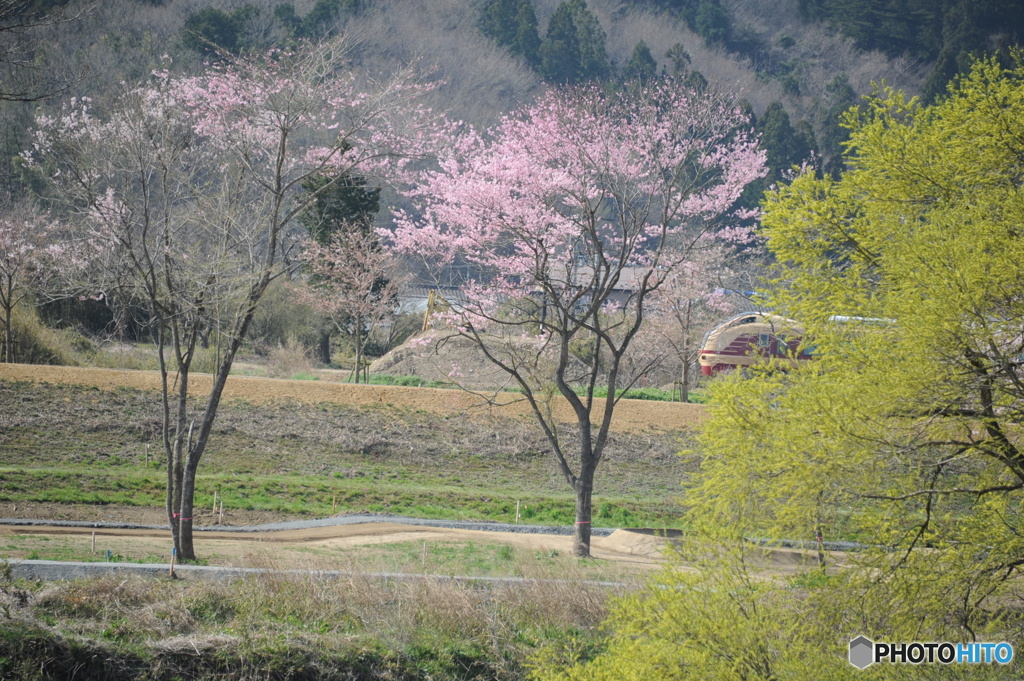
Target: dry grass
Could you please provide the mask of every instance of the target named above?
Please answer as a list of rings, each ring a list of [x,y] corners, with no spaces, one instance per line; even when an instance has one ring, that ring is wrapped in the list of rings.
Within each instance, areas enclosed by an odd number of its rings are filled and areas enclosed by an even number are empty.
[[[315,365],[308,349],[301,344],[298,339],[293,336],[288,339],[286,343],[280,344],[270,350],[267,363],[267,372],[270,377],[281,378],[290,378],[298,376],[312,376],[315,369]]]
[[[321,670],[339,672],[356,651],[363,663],[403,678],[521,678],[527,657],[539,646],[557,642],[562,637],[596,637],[596,625],[605,618],[611,591],[560,572],[557,581],[540,571],[538,580],[499,584],[465,584],[443,579],[389,580],[355,575],[338,579],[277,571],[230,582],[176,581],[138,577],[108,577],[50,585],[34,593],[11,585],[0,585],[0,606],[23,627],[50,627],[55,637],[103,647],[111,658],[128,653],[141,656],[154,670],[183,654],[224,661],[302,655]],[[267,673],[267,678],[288,678]]]

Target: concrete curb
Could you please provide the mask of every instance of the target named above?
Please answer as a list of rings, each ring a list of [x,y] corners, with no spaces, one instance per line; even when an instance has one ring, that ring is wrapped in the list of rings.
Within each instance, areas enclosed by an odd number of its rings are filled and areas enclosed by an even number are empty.
[[[628,587],[627,583],[599,581],[571,582],[567,580],[543,579],[532,579],[520,577],[482,577],[396,573],[367,573],[326,570],[279,570],[264,568],[241,568],[187,565],[174,565],[174,578],[179,579],[210,581],[230,581],[265,575],[334,580],[358,578],[385,581],[420,581],[424,580],[483,585],[512,585],[542,583],[561,584],[580,584],[608,588]],[[102,562],[72,562],[33,560],[13,560],[9,562],[12,578],[33,581],[62,581],[122,575],[132,575],[171,578],[170,564],[149,564]]]

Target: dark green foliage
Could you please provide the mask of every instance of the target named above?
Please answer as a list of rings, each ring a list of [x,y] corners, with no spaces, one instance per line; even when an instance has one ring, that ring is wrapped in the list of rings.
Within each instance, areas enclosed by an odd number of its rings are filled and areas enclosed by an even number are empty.
[[[862,48],[881,51],[891,56],[906,55],[927,61],[934,61],[934,67],[924,88],[923,97],[929,102],[944,93],[947,83],[970,66],[971,56],[1005,52],[1008,47],[1024,43],[1024,4],[1017,0],[799,0],[798,10],[805,21],[826,21],[851,38]]]
[[[368,187],[366,178],[356,175],[346,175],[326,188],[332,179],[322,176],[311,177],[303,183],[303,189],[308,192],[320,192],[308,210],[300,217],[300,221],[311,237],[321,244],[326,244],[335,233],[355,226],[365,232],[371,229],[373,219],[380,209],[380,188]]]
[[[480,14],[478,24],[481,31],[484,35],[494,40],[501,46],[509,47],[516,43],[517,25],[518,0],[486,0],[479,9]]]
[[[554,83],[574,83],[580,81],[580,62],[578,38],[572,9],[568,2],[563,2],[558,6],[550,19],[546,36],[540,47],[541,67],[541,75],[547,80]]]
[[[546,36],[540,47],[540,70],[543,77],[552,83],[571,84],[605,79],[611,74],[611,64],[606,51],[605,43],[606,35],[596,18],[588,9],[584,0],[568,0],[557,7],[549,23]]]
[[[724,44],[729,37],[730,25],[730,18],[726,9],[720,4],[719,0],[701,0],[694,19],[694,29],[709,44]]]
[[[480,7],[479,26],[483,34],[496,41],[500,46],[508,48],[512,53],[523,57],[533,68],[539,65],[540,40],[536,15],[531,0],[486,0]]]
[[[691,58],[689,53],[684,47],[682,43],[676,43],[667,51],[665,56],[672,62],[673,71],[673,75],[677,75],[684,74],[688,69],[691,62]]]
[[[653,57],[649,48],[642,39],[636,45],[629,61],[624,68],[622,76],[625,81],[635,80],[641,83],[645,83],[654,78],[657,72],[657,64]]]
[[[773,102],[767,108],[760,119],[756,119],[755,126],[761,137],[761,146],[766,150],[768,172],[766,176],[748,185],[741,196],[740,204],[747,207],[756,207],[761,203],[765,192],[768,188],[779,183],[785,179],[785,173],[795,166],[799,166],[810,159],[815,152],[815,138],[812,126],[808,121],[802,120],[793,126],[788,113],[780,102]]]
[[[302,19],[297,14],[293,4],[290,2],[277,5],[274,9],[273,14],[275,20],[282,30],[283,33],[288,36],[295,36],[301,32],[302,24]]]
[[[373,228],[373,220],[380,208],[380,188],[368,187],[366,179],[357,175],[346,175],[328,186],[332,179],[321,175],[312,177],[303,182],[303,188],[308,192],[320,192],[311,206],[300,217],[300,221],[312,238],[322,245],[326,245],[336,236],[350,230],[356,230],[366,234]],[[325,322],[321,326],[317,343],[317,359],[325,365],[331,362],[330,340],[332,325]],[[387,280],[382,278],[375,282],[374,288],[381,291],[387,284]]]
[[[239,7],[229,14],[216,8],[206,7],[189,14],[185,21],[182,31],[182,42],[184,46],[210,56],[215,56],[221,51],[233,54],[264,47],[253,42],[250,37],[253,32],[249,29],[259,17],[260,11],[255,5],[246,4]]]
[[[800,133],[792,126],[787,112],[780,102],[773,102],[767,108],[758,124],[762,143],[766,151],[769,172],[777,177],[783,172],[795,165],[799,165],[810,157],[812,149],[809,140],[804,136],[807,132]]]
[[[299,16],[292,2],[284,2],[275,6],[272,15],[280,36],[287,41],[300,39],[317,40],[336,34],[339,22],[344,16],[358,13],[362,7],[362,0],[319,0],[303,18]]]
[[[209,55],[215,55],[219,49],[234,53],[239,47],[240,22],[241,16],[236,16],[238,12],[230,15],[217,8],[206,7],[191,14],[186,18],[183,29],[183,44],[187,47]]]
[[[838,74],[825,89],[825,98],[819,111],[817,129],[820,130],[819,150],[821,154],[823,172],[838,177],[843,167],[843,144],[848,138],[849,132],[839,124],[840,116],[856,103],[857,97],[845,74]]]
[[[541,41],[539,36],[537,19],[531,0],[520,0],[516,19],[517,23],[516,41],[513,47],[513,52],[524,57],[532,67],[537,68],[540,63],[540,49]]]
[[[611,64],[606,51],[606,35],[597,19],[587,8],[585,0],[569,0],[574,12],[574,18],[577,29],[578,41],[580,53],[580,76],[582,81],[601,80],[605,79],[611,74]]]
[[[684,80],[684,84],[689,88],[700,93],[708,88],[708,82],[701,72],[696,70],[688,72]]]

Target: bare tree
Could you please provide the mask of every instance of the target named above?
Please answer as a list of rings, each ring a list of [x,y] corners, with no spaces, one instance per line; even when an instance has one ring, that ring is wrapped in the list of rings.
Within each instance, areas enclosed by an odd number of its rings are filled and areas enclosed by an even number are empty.
[[[77,19],[92,6],[87,4],[72,13],[62,7],[47,13],[38,12],[29,0],[0,0],[0,101],[35,102],[58,95],[69,87],[74,80],[70,70],[64,66],[47,65],[40,61],[39,55],[42,44],[41,34],[45,29]]]
[[[377,235],[354,225],[349,228],[336,231],[325,244],[307,242],[302,258],[308,267],[310,275],[299,290],[299,300],[325,315],[338,330],[352,338],[355,354],[354,379],[357,384],[363,371],[364,352],[372,330],[398,311],[398,295],[404,283],[398,258],[390,251],[381,249]]]

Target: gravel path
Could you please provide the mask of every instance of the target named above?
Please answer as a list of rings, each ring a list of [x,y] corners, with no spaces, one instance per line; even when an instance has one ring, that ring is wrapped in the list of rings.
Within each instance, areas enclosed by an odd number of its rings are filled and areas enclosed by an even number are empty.
[[[353,514],[317,519],[281,522],[247,526],[201,526],[193,528],[195,532],[211,531],[244,533],[309,529],[360,524],[387,523],[452,529],[556,535],[573,535],[573,526],[551,526],[464,521],[431,520],[389,515],[375,515]],[[115,529],[166,529],[166,525],[146,525],[123,523],[0,518],[1,525],[73,527]],[[616,528],[600,528],[594,527],[591,535],[600,537],[612,535]]]

